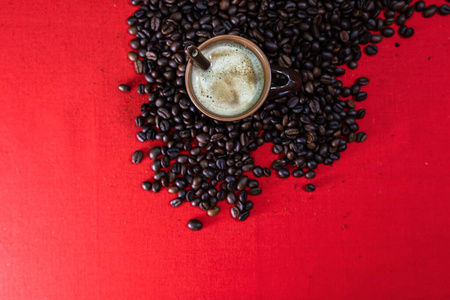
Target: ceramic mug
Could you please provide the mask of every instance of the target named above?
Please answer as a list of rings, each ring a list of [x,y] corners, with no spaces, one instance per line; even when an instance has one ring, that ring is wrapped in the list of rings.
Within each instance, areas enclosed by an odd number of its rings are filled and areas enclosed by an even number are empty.
[[[253,114],[261,107],[265,100],[277,98],[281,97],[300,88],[301,86],[300,74],[291,69],[275,65],[271,66],[264,52],[254,43],[242,37],[234,35],[221,35],[209,39],[202,43],[198,48],[200,51],[213,44],[219,42],[233,42],[244,46],[253,52],[260,62],[264,71],[264,85],[263,90],[258,100],[247,110],[239,114],[231,116],[223,116],[205,108],[198,100],[192,86],[192,73],[194,61],[191,57],[187,63],[185,74],[185,80],[187,92],[194,105],[202,112],[209,117],[221,121],[233,121],[242,119]],[[272,73],[283,75],[286,78],[286,82],[282,85],[277,85],[272,82]]]

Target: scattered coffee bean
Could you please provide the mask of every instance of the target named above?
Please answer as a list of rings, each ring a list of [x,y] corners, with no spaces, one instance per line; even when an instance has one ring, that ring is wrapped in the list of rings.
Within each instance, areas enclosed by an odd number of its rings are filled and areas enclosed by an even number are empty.
[[[305,172],[304,173],[303,169],[302,169],[298,168],[300,169],[295,169],[292,173],[293,176],[297,178],[304,176]]]
[[[357,141],[360,142],[364,142],[366,140],[367,136],[367,134],[363,132],[359,132],[357,135]]]
[[[132,158],[132,162],[136,164],[140,163],[142,161],[143,157],[143,152],[139,150],[138,150],[134,152]]]
[[[446,16],[450,14],[450,6],[446,4],[439,6],[439,10],[438,13],[443,16]]]
[[[220,211],[220,208],[219,207],[215,207],[213,208],[208,210],[207,212],[208,216],[213,217],[217,215]]]
[[[142,188],[146,191],[150,191],[152,188],[152,183],[148,181],[144,181],[143,183],[142,181]]]
[[[194,231],[198,231],[198,230],[202,229],[202,224],[199,220],[195,219],[191,219],[188,223],[188,228]]]
[[[119,86],[119,90],[123,92],[129,92],[131,90],[130,86],[129,86],[125,84],[120,84]]]
[[[305,177],[308,179],[311,179],[315,177],[316,176],[316,172],[312,170],[309,171],[305,173]]]
[[[374,55],[378,53],[378,47],[374,45],[370,45],[365,48],[365,50],[366,54],[371,56]]]
[[[306,184],[304,187],[306,191],[310,192],[314,192],[316,188],[313,184]]]
[[[437,13],[438,11],[438,6],[436,5],[430,5],[424,9],[422,13],[423,17],[427,18],[431,17]]]

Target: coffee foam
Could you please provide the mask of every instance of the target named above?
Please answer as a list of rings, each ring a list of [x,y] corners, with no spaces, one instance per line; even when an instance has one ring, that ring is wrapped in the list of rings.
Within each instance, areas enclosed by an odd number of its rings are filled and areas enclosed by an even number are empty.
[[[255,104],[262,94],[264,87],[264,70],[262,65],[257,56],[249,49],[244,46],[234,42],[217,42],[202,50],[203,55],[212,63],[206,72],[194,63],[192,73],[192,84],[193,90],[199,102],[208,110],[223,116],[234,116],[249,110]]]

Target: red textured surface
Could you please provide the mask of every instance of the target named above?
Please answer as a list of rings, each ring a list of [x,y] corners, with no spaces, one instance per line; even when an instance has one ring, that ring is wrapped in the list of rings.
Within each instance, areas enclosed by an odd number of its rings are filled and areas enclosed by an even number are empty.
[[[129,38],[125,19],[135,10],[127,1],[13,1],[5,0],[0,11],[0,235],[0,299],[450,299],[450,263],[449,126],[450,19],[438,16],[425,20],[417,13],[408,24],[416,29],[413,39],[389,38],[379,45],[379,54],[373,57],[363,57],[357,70],[347,73],[344,83],[349,84],[359,76],[368,76],[372,81],[365,89],[370,97],[357,106],[367,108],[367,116],[359,124],[369,137],[364,144],[352,144],[333,167],[320,166],[317,178],[311,181],[319,187],[313,194],[300,191],[307,179],[262,179],[263,194],[255,200],[254,212],[245,223],[233,222],[224,203],[222,214],[214,218],[205,217],[198,209],[185,204],[176,209],[169,207],[169,193],[152,194],[141,190],[140,183],[151,176],[149,159],[136,166],[130,162],[132,151],[142,149],[148,154],[149,145],[139,143],[135,138],[134,118],[145,98],[135,92],[139,80],[126,56]],[[206,225],[199,233],[185,229],[187,219],[197,216]],[[267,164],[272,158],[266,147],[255,154],[258,163]],[[118,91],[117,84],[131,81],[135,90],[127,95]]]

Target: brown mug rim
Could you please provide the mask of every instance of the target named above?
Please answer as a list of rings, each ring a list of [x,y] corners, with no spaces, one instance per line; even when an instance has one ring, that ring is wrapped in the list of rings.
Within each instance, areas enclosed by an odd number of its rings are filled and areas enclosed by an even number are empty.
[[[204,114],[213,119],[221,121],[236,121],[247,117],[253,114],[260,108],[267,98],[270,90],[272,75],[270,69],[270,64],[266,56],[259,46],[247,39],[236,35],[219,35],[207,40],[197,47],[200,51],[212,43],[224,40],[230,40],[245,46],[255,54],[263,66],[264,72],[264,80],[265,80],[263,92],[258,100],[252,108],[240,114],[233,116],[225,116],[216,114],[206,109],[197,99],[193,91],[190,78],[192,72],[193,62],[190,58],[186,67],[185,78],[186,90],[191,100],[198,109]]]

